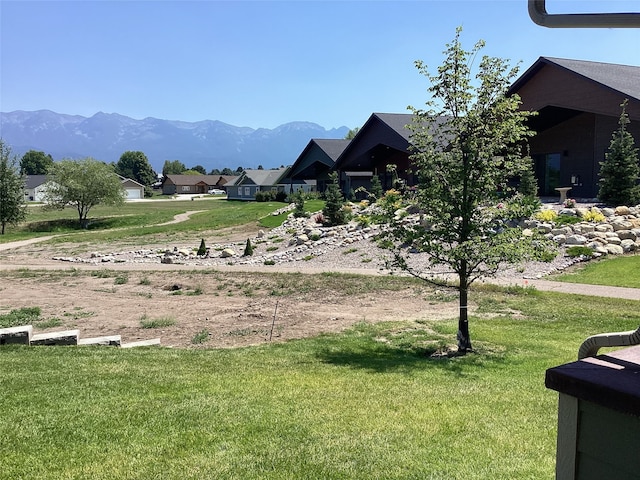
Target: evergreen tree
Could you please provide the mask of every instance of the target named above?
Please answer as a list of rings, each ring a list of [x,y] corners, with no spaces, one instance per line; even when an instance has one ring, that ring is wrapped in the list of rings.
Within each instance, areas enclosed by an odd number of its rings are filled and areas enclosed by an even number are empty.
[[[635,205],[640,203],[640,188],[638,181],[640,174],[640,167],[638,157],[638,148],[635,148],[633,136],[626,129],[626,125],[630,122],[626,113],[627,99],[621,105],[622,111],[619,121],[619,128],[613,133],[611,142],[605,157],[605,161],[601,162],[600,179],[599,200],[609,205]]]
[[[201,243],[197,252],[198,257],[199,256],[203,256],[206,255],[206,247],[205,240],[203,239],[201,239]]]
[[[333,172],[330,175],[331,182],[329,183],[325,192],[325,205],[322,211],[326,224],[331,226],[345,224],[347,220],[346,212],[343,207],[345,203],[344,197],[339,187],[337,173]]]
[[[252,256],[253,254],[253,247],[250,241],[250,239],[247,239],[243,256]]]
[[[25,185],[24,178],[19,173],[17,160],[15,156],[11,157],[11,149],[0,138],[0,234],[4,235],[6,224],[13,225],[25,219],[26,215],[26,205],[24,201],[24,191]]]
[[[370,196],[372,196],[374,200],[376,200],[382,197],[383,193],[383,189],[378,175],[374,175],[372,178],[371,183],[371,187]]]
[[[520,183],[518,188],[518,192],[527,198],[534,198],[538,196],[538,187],[537,180],[534,174],[533,169],[533,160],[529,157],[525,157],[526,165],[520,176]]]

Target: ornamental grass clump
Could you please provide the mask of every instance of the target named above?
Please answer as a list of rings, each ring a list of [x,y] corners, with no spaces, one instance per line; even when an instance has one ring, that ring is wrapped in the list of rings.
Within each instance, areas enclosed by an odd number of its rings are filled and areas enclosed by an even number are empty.
[[[538,220],[545,222],[551,222],[556,220],[558,216],[557,212],[555,210],[549,209],[544,209],[535,213],[534,216],[535,219]]]

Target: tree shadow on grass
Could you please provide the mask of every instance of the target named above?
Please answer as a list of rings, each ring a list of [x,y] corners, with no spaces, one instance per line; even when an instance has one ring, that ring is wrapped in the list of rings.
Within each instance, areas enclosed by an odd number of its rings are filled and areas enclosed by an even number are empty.
[[[471,368],[475,368],[478,359],[472,358],[478,354],[471,353],[463,357],[432,357],[428,351],[424,351],[391,346],[381,343],[372,342],[365,345],[353,346],[335,346],[319,350],[316,355],[319,360],[327,364],[365,370],[375,373],[410,373],[414,371],[435,368],[441,369],[462,377]]]
[[[103,230],[113,228],[114,226],[115,218],[89,218],[87,228],[83,229],[78,219],[60,219],[32,222],[30,222],[24,226],[24,230],[29,232],[38,233],[72,232],[76,231],[97,230]]]

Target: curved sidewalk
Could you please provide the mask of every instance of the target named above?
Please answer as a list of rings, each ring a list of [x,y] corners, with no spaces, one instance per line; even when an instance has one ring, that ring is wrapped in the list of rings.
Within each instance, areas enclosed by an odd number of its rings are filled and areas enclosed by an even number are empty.
[[[550,291],[563,293],[605,297],[635,300],[640,300],[640,289],[636,288],[622,287],[572,283],[552,281],[541,279],[519,279],[516,281],[490,279],[484,283],[496,284],[505,286],[512,285],[516,285],[524,287],[533,287],[542,291]]]

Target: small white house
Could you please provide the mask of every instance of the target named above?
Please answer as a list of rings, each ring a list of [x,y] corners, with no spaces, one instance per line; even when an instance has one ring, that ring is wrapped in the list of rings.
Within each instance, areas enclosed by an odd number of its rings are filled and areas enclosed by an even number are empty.
[[[123,188],[125,191],[125,200],[135,200],[144,198],[144,185],[143,185],[132,179],[123,177],[118,175],[122,183]]]
[[[45,187],[44,187],[47,181],[47,175],[26,175],[24,196],[25,194],[25,201],[30,202],[28,201],[42,202],[44,201]]]

